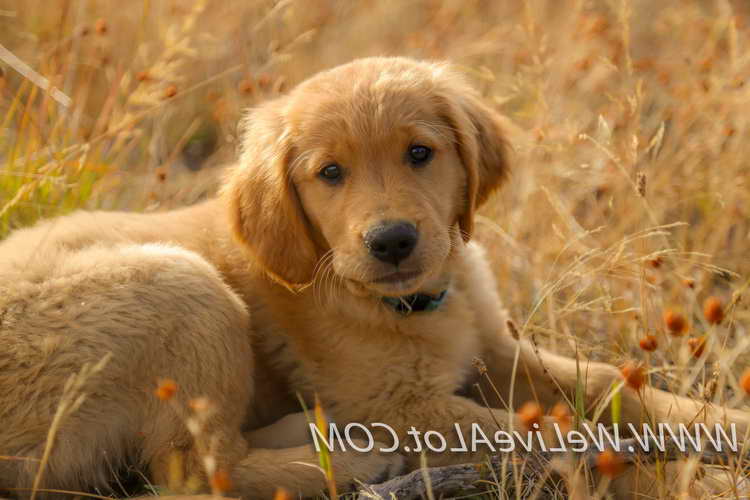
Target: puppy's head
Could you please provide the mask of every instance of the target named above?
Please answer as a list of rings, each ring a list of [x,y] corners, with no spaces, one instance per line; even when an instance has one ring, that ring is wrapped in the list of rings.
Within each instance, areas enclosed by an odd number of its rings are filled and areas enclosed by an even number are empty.
[[[474,211],[502,181],[507,169],[504,144],[496,114],[481,102],[477,94],[448,65],[419,62],[402,58],[372,58],[359,60],[313,76],[286,96],[253,110],[245,122],[244,150],[238,167],[231,173],[224,195],[228,198],[234,232],[270,277],[291,288],[311,283],[317,275],[334,275],[383,296],[400,296],[415,292],[430,279],[440,275],[453,246],[471,238]]]

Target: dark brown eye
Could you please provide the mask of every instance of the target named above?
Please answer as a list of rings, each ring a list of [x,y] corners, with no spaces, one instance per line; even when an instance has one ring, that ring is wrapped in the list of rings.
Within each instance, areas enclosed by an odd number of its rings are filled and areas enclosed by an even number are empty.
[[[412,165],[417,167],[422,166],[429,162],[432,158],[433,152],[429,147],[421,145],[413,145],[408,148],[407,154],[407,159]]]
[[[342,168],[336,164],[329,164],[321,169],[318,175],[324,180],[329,183],[334,184],[339,182],[343,176]]]

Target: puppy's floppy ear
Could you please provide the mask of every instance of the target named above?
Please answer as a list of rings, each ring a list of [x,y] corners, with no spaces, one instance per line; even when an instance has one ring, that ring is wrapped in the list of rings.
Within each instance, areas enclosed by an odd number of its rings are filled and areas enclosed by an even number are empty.
[[[249,251],[253,258],[271,278],[290,289],[295,290],[312,281],[314,269],[318,258],[318,250],[312,239],[312,232],[290,175],[290,165],[293,155],[293,148],[290,133],[285,126],[282,109],[284,103],[283,99],[264,104],[251,112],[243,123],[243,149],[239,163],[229,174],[223,195],[230,211],[229,215],[234,235]]]
[[[465,241],[469,240],[473,231],[473,221],[475,212],[501,184],[508,172],[507,153],[507,144],[503,137],[500,115],[482,102],[477,93],[459,76],[453,75],[448,79],[449,85],[439,92],[443,106],[443,117],[454,131],[457,150],[466,171],[466,205],[458,220]]]

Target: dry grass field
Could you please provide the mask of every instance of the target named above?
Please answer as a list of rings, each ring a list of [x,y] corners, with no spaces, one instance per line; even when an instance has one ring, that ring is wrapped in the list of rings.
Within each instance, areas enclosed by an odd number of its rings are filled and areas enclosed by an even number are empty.
[[[513,169],[511,180],[484,210],[482,223],[504,299],[521,334],[550,349],[617,363],[635,359],[648,365],[649,383],[708,401],[750,409],[750,397],[741,389],[741,377],[750,367],[750,24],[750,5],[744,0],[361,0],[221,0],[188,2],[169,0],[0,0],[0,44],[60,92],[43,92],[38,76],[20,74],[5,51],[0,63],[0,237],[37,219],[86,207],[163,210],[193,202],[213,192],[221,165],[235,158],[238,120],[244,109],[284,91],[317,71],[361,56],[386,54],[452,60],[469,75],[490,103],[508,117]],[[667,484],[653,498],[670,498],[679,491]],[[733,474],[748,474],[739,466]]]

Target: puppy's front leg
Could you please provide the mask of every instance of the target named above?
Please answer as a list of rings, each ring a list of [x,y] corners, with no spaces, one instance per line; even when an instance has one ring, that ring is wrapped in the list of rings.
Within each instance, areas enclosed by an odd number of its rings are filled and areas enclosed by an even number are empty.
[[[539,448],[539,439],[533,432],[529,435],[528,430],[519,417],[504,410],[487,408],[467,398],[455,395],[415,400],[389,413],[379,412],[378,418],[388,426],[388,430],[372,429],[376,440],[397,445],[400,452],[405,452],[410,468],[420,467],[420,451],[426,452],[429,467],[472,462],[480,463],[489,455],[514,451],[522,452],[527,447],[533,451]],[[391,431],[398,437],[395,441]]]
[[[319,457],[312,445],[307,445],[285,449],[250,449],[246,457],[236,464],[232,472],[233,490],[227,493],[246,499],[272,499],[277,488],[281,487],[291,492],[296,497],[312,497],[326,490],[327,486],[324,473],[319,466]],[[366,483],[377,483],[402,472],[404,461],[403,457],[396,453],[381,453],[377,451],[383,445],[376,443],[373,451],[366,453],[335,451],[330,455],[334,478],[339,491],[344,492],[356,485],[358,481]],[[359,448],[364,448],[368,443],[358,442]]]
[[[536,349],[527,341],[513,339],[510,335],[486,334],[484,340],[483,359],[487,366],[487,374],[509,404],[510,384],[514,364],[516,368],[512,407],[516,408],[525,401],[536,400],[544,407],[549,408],[566,397],[574,401],[577,388],[582,387],[587,411],[587,417],[591,418],[596,408],[607,398],[614,384],[622,381],[620,370],[609,364],[585,360],[576,360],[556,355],[542,349]],[[750,427],[750,414],[743,411],[713,406],[709,404],[645,386],[639,391],[624,385],[622,391],[621,420],[623,424],[631,423],[637,426],[641,423],[703,423],[709,426],[735,424],[738,438],[746,436]],[[609,422],[610,412],[605,408],[600,413],[600,421]]]

